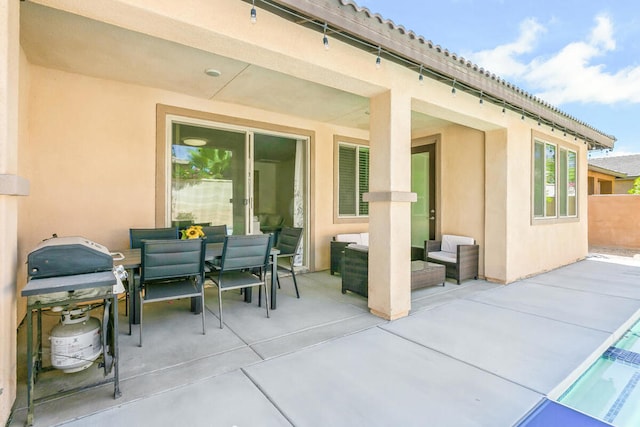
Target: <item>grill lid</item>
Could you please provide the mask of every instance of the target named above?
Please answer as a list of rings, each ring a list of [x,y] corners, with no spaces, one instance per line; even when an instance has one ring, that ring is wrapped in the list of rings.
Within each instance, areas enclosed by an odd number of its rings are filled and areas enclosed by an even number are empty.
[[[28,275],[32,278],[43,278],[99,272],[113,270],[113,259],[106,247],[82,237],[55,237],[43,241],[28,254]]]

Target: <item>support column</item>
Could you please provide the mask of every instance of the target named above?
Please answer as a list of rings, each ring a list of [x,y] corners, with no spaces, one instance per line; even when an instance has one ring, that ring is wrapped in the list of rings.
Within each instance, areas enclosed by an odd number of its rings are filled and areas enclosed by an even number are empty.
[[[370,146],[369,193],[365,194],[365,200],[369,202],[369,274],[368,305],[373,314],[389,320],[407,316],[411,307],[411,290],[410,286],[411,270],[411,202],[416,202],[416,194],[411,192],[411,99],[409,95],[389,91],[370,99]]]
[[[508,277],[507,272],[508,261],[507,257],[508,215],[507,204],[508,198],[508,141],[506,129],[485,132],[485,171],[486,175],[485,184],[485,229],[484,274],[487,280],[500,283],[506,283]]]
[[[17,176],[18,142],[19,78],[19,2],[14,0],[0,0],[0,236],[0,311],[0,384],[0,424],[5,424],[10,416],[17,392],[16,366],[17,292],[18,245],[17,232],[18,202],[15,196],[25,192],[25,180]]]

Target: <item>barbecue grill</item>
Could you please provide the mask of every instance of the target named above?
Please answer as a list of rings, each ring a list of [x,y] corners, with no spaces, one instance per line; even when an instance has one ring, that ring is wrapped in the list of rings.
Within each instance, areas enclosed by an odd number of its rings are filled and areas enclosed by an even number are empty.
[[[113,258],[106,247],[82,237],[59,237],[55,236],[36,245],[27,258],[29,279],[21,295],[27,298],[27,396],[28,403],[27,425],[33,424],[33,407],[35,402],[33,388],[39,373],[57,368],[70,373],[89,368],[97,359],[106,377],[113,371],[113,376],[92,384],[65,391],[66,393],[114,382],[114,399],[120,396],[118,373],[117,296],[113,289],[117,279],[113,272]],[[42,309],[61,311],[61,322],[51,330],[51,366],[42,367]],[[90,308],[85,304],[103,299],[103,312],[102,321],[89,315]],[[37,315],[36,349],[33,348],[33,312]],[[51,399],[50,395],[37,400]]]

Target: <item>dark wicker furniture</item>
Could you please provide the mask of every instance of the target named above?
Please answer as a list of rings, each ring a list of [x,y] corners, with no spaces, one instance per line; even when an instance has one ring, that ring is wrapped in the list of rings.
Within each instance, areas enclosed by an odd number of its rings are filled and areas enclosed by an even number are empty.
[[[425,259],[430,262],[441,264],[446,267],[446,277],[453,278],[460,284],[464,280],[472,278],[478,279],[479,247],[477,244],[467,245],[457,245],[454,260],[448,262],[430,257],[429,254],[433,252],[440,252],[442,247],[442,241],[428,240],[425,243]]]
[[[414,290],[439,284],[445,285],[446,276],[445,265],[417,260],[411,262],[411,289]]]
[[[342,294],[350,291],[366,297],[368,296],[368,247],[357,246],[355,247],[345,247],[343,253],[343,264],[341,269],[342,285]]]
[[[332,240],[330,243],[330,251],[331,261],[330,274],[333,275],[337,272],[337,273],[341,273],[341,264],[344,251],[347,245],[356,242],[345,242]]]
[[[342,265],[342,258],[345,247],[351,244],[355,244],[359,245],[368,246],[369,241],[367,232],[362,233],[355,233],[339,234],[333,237],[332,241],[330,243],[330,255],[331,261],[330,272],[332,276],[335,272],[341,273]]]
[[[365,297],[368,297],[368,248],[360,245],[352,245],[344,249],[342,276],[342,293],[349,291],[353,292]],[[439,264],[422,261],[412,261],[411,266],[411,290],[413,290],[440,284],[445,285],[445,267]]]

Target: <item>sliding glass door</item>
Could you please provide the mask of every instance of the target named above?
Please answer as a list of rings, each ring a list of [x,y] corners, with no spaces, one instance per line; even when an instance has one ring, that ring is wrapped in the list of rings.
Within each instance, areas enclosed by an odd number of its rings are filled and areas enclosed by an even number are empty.
[[[290,136],[256,132],[253,136],[254,159],[253,202],[254,217],[258,220],[261,232],[274,233],[277,237],[281,229],[285,226],[306,228],[305,212],[306,178],[306,149],[307,141]],[[302,265],[302,251],[296,261],[296,265]]]
[[[247,131],[221,129],[201,124],[172,122],[171,155],[170,218],[172,224],[183,228],[191,224],[214,225],[226,224],[230,233],[237,234],[245,234],[249,232],[248,222],[250,207],[249,190],[250,184],[247,164],[249,143]]]
[[[212,225],[226,224],[229,232],[236,235],[255,233],[273,233],[277,236],[283,226],[304,228],[302,248],[306,246],[308,239],[307,211],[308,201],[308,138],[241,127],[192,118],[168,115],[166,123],[167,138],[166,173],[169,178],[166,184],[166,216],[165,222],[183,229],[193,224]],[[303,250],[296,261],[297,265],[307,264]]]

